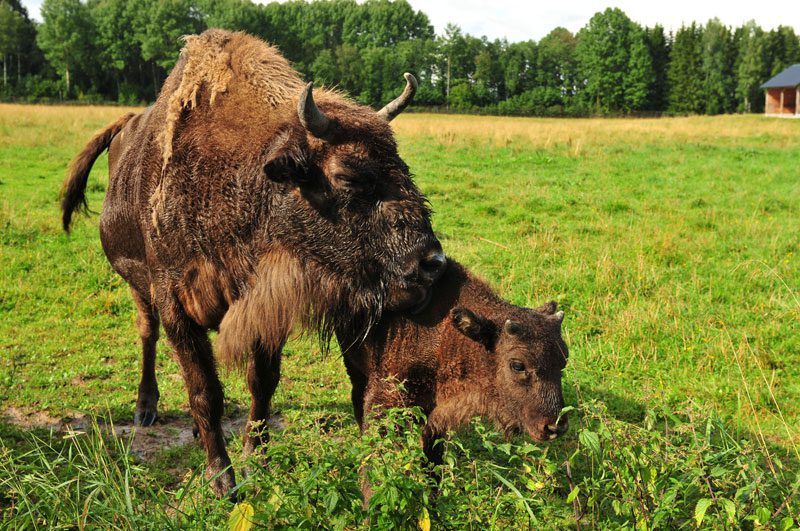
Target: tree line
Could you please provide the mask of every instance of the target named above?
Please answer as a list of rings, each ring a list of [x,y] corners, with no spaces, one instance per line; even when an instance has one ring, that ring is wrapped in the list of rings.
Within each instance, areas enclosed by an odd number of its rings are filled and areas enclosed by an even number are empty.
[[[710,114],[763,111],[764,100],[759,85],[791,64],[800,62],[800,39],[792,28],[784,25],[767,32],[752,21],[734,29],[713,18],[704,25],[684,25],[673,34],[659,25],[644,27],[631,20],[622,10],[610,8],[596,14],[576,35],[559,26],[539,41],[529,40],[521,42],[473,37],[451,23],[437,36],[427,16],[402,0],[346,0],[292,1],[262,5],[243,0],[44,0],[41,10],[42,23],[33,21],[19,0],[0,0],[0,58],[3,62],[1,99],[23,101],[114,101],[131,105],[154,100],[182,45],[181,36],[213,27],[247,31],[277,45],[304,77],[320,84],[334,84],[365,104],[379,106],[394,97],[403,88],[402,72],[414,72],[420,83],[415,105],[487,113],[533,115],[578,115],[635,113]]]

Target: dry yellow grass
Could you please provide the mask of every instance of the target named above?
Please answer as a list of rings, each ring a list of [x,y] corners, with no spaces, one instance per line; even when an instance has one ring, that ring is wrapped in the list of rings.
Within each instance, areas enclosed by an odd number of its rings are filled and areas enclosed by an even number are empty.
[[[85,133],[88,123],[97,129],[116,119],[123,114],[130,111],[139,112],[141,108],[110,106],[65,106],[0,104],[0,148],[9,146],[20,147],[40,147],[44,145],[81,145],[89,140]]]
[[[728,143],[746,139],[750,141],[754,136],[765,135],[775,136],[778,142],[794,145],[800,143],[800,121],[764,117],[759,115],[727,116],[702,116],[642,119],[634,118],[605,119],[601,118],[571,119],[547,118],[532,118],[409,113],[401,116],[392,124],[401,137],[422,135],[431,137],[443,145],[453,145],[467,140],[490,143],[495,146],[523,144],[529,147],[546,149],[555,146],[569,146],[574,155],[586,148],[641,142],[668,142],[674,144],[710,141]]]
[[[443,145],[451,146],[466,141],[484,143],[496,146],[517,145],[545,149],[556,146],[567,146],[573,154],[579,154],[583,149],[634,142],[660,142],[681,143],[710,141],[727,143],[746,139],[750,141],[754,136],[769,135],[777,145],[800,145],[800,120],[769,118],[758,115],[732,116],[703,116],[643,119],[633,118],[606,119],[598,118],[572,119],[481,116],[422,113],[408,113],[400,116],[393,123],[394,128],[400,138],[426,136]],[[142,108],[110,106],[63,106],[0,104],[0,145],[34,146],[71,139],[83,139],[87,123],[95,123],[100,127],[129,111],[139,112]]]

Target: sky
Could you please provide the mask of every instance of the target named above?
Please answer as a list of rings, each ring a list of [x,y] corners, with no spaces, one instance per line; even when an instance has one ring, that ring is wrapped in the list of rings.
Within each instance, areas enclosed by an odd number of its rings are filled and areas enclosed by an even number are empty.
[[[577,0],[546,2],[515,0],[408,0],[413,7],[427,14],[437,33],[441,34],[447,22],[457,24],[464,32],[478,37],[485,36],[492,40],[505,38],[511,42],[533,39],[538,41],[556,27],[563,26],[574,33],[587,24],[593,14],[608,7],[619,7],[633,20],[642,25],[651,26],[659,23],[668,30],[676,30],[684,23],[695,21],[705,24],[710,18],[717,17],[726,25],[738,26],[753,18],[762,28],[769,30],[782,24],[794,27],[795,31],[800,31],[800,0],[770,0],[763,3],[739,0],[671,0],[664,2],[645,0],[619,0],[615,1]],[[40,0],[22,0],[30,14],[39,21]]]

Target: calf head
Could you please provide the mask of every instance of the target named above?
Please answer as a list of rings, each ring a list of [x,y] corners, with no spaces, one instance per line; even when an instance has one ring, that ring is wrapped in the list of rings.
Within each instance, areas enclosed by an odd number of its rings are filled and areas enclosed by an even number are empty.
[[[337,287],[346,290],[350,311],[366,309],[375,318],[383,310],[402,310],[421,311],[429,300],[431,286],[444,270],[445,256],[432,230],[428,203],[412,180],[408,167],[399,156],[389,121],[410,102],[416,88],[416,79],[406,73],[407,86],[402,95],[378,112],[356,104],[328,91],[320,91],[316,100],[310,82],[299,96],[296,114],[291,121],[291,126],[268,151],[265,172],[268,178],[284,187],[283,219],[287,225],[280,233],[285,247],[306,262],[310,261],[322,268]]]
[[[494,379],[489,408],[493,420],[506,430],[524,432],[536,440],[545,441],[554,439],[567,430],[567,417],[558,418],[564,406],[561,383],[562,373],[567,361],[568,349],[561,335],[561,326],[564,315],[563,311],[556,312],[556,302],[551,302],[535,310],[515,307],[506,320],[497,323],[468,309],[461,307],[451,310],[451,319],[455,328],[471,339],[480,343],[485,349],[486,362]]]

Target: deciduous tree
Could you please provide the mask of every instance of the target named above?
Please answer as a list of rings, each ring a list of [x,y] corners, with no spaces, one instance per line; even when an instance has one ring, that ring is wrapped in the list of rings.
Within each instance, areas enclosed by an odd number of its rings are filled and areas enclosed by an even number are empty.
[[[37,40],[47,59],[62,74],[66,89],[64,94],[69,97],[71,89],[70,73],[77,68],[80,63],[89,59],[92,47],[93,27],[88,8],[78,0],[44,0],[41,9],[41,14],[43,22],[39,29]]]
[[[598,112],[641,110],[646,102],[650,83],[653,78],[652,63],[645,41],[644,32],[619,9],[610,8],[594,15],[586,26],[578,32],[576,53],[579,74],[586,97]]]
[[[0,58],[3,62],[3,87],[6,88],[7,82],[7,68],[9,60],[14,53],[19,54],[21,46],[21,37],[24,21],[22,15],[13,9],[11,5],[3,1],[0,4]]]

